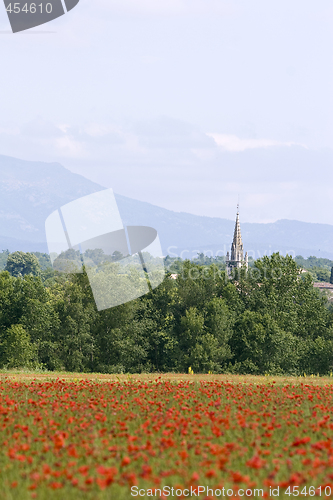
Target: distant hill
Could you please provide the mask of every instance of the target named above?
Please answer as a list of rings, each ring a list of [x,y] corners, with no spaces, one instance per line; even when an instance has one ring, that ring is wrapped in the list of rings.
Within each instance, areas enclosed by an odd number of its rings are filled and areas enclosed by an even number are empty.
[[[63,205],[78,198],[105,188],[79,175],[71,172],[58,163],[31,162],[0,155],[0,249],[31,251],[47,251],[44,228],[45,220],[51,212]],[[230,248],[233,235],[234,221],[226,219],[206,217],[176,212],[116,194],[119,210],[125,225],[148,225],[158,230],[164,254],[180,255],[184,258],[195,256],[197,252],[206,252],[224,254]],[[241,227],[244,247],[254,259],[274,251],[286,252],[307,257],[311,255],[333,259],[333,226],[288,220],[280,220],[273,224],[241,223]]]

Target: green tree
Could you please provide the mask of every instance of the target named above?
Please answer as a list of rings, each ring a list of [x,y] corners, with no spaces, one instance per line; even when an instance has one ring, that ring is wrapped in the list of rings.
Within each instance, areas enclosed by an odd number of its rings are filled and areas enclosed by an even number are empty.
[[[166,278],[158,287],[138,301],[138,306],[135,315],[135,320],[141,332],[142,337],[142,341],[148,354],[147,361],[153,371],[170,371],[174,369],[176,355],[178,344],[174,330],[175,322],[174,312],[173,308],[177,299],[177,287],[174,279]]]
[[[333,265],[331,268],[330,281],[330,283],[333,284]]]
[[[326,375],[333,370],[333,330],[327,330],[325,337],[317,337],[314,339],[308,338],[300,340],[299,348],[300,358],[299,362],[300,366],[299,372],[302,373]]]
[[[194,307],[190,307],[185,313],[185,316],[181,317],[180,326],[179,345],[181,349],[181,357],[179,360],[179,368],[184,371],[187,371],[188,367],[194,362],[196,358],[195,353],[197,344],[199,344],[205,332],[204,325],[204,315]],[[195,368],[198,370],[199,361],[197,360]]]
[[[52,265],[51,260],[49,254],[45,253],[37,252],[33,252],[33,256],[34,254],[37,258],[38,259],[41,270],[44,271],[51,268],[52,270]]]
[[[328,312],[325,306],[325,299],[320,297],[319,292],[315,289],[310,275],[301,275],[301,271],[291,256],[284,256],[276,253],[269,257],[265,256],[256,261],[253,269],[242,278],[237,286],[246,309],[256,312],[269,314],[281,329],[300,337],[312,337],[321,336],[328,323]]]
[[[59,353],[59,333],[61,325],[59,318],[50,289],[46,289],[39,278],[26,277],[23,281],[23,285],[21,289],[22,299],[24,306],[22,309],[22,315],[20,318],[20,322],[29,334],[33,343],[36,347],[39,361],[48,369],[61,369],[63,366],[60,360]]]
[[[84,273],[71,275],[69,279],[63,283],[60,289],[60,293],[55,302],[55,307],[60,323],[58,334],[59,355],[65,369],[69,371],[90,371],[93,366],[96,347],[94,337],[92,333],[93,326],[96,321],[97,313],[87,275]]]
[[[205,333],[197,342],[191,351],[189,356],[185,358],[187,367],[191,367],[195,373],[221,372],[221,359],[225,360],[224,351],[219,344],[218,339],[209,333]]]
[[[313,276],[315,281],[324,282],[329,282],[330,280],[330,273],[329,269],[314,267],[310,271]]]
[[[0,275],[0,342],[3,337],[6,331],[13,323],[17,323],[20,316],[18,309],[18,304],[16,304],[17,297],[15,295],[14,288],[14,284],[17,278],[13,278],[8,272],[1,272]]]
[[[214,264],[209,266],[200,266],[188,260],[183,262],[181,272],[177,279],[177,286],[179,301],[180,312],[182,316],[189,307],[196,307],[201,310],[205,307],[205,304],[213,298],[221,296],[225,287],[227,286],[228,281],[226,277],[225,271]]]
[[[0,271],[4,269],[9,255],[10,254],[9,250],[3,250],[0,254]]]
[[[21,251],[16,251],[18,252],[11,253],[8,257],[5,269],[7,271],[13,276],[17,277],[20,276],[24,276],[30,274],[37,276],[41,273],[39,262],[36,256],[31,253],[25,253]]]
[[[64,273],[70,274],[71,273],[80,272],[82,267],[82,260],[80,252],[73,249],[68,249],[67,251],[63,252],[55,258],[53,264],[53,268],[57,271]]]
[[[231,358],[231,354],[229,342],[233,332],[234,320],[234,315],[230,312],[225,300],[222,298],[214,298],[206,305],[205,326],[208,332],[217,340],[218,350],[218,357],[216,357],[216,361],[218,360],[219,365],[222,366],[225,362],[227,360]]]
[[[277,323],[268,313],[263,313],[246,310],[237,321],[235,327],[235,331],[230,343],[232,351],[235,356],[237,372],[245,373],[264,374],[265,372],[274,374],[285,373],[296,374],[298,369],[297,339],[291,334],[282,330]]]
[[[2,344],[3,354],[3,362],[7,368],[37,368],[38,366],[36,346],[32,344],[29,334],[25,330],[22,325],[18,324],[17,325],[13,325],[7,330],[5,339]]]
[[[19,278],[11,277],[7,271],[0,273],[0,342],[6,338],[6,333],[9,328],[20,323],[30,337],[32,342],[36,347],[39,361],[45,364],[46,368],[53,369],[59,366],[53,362],[58,358],[57,334],[59,327],[59,319],[54,306],[54,300],[49,290],[44,287],[40,278],[29,275]]]
[[[146,323],[149,323],[149,319],[145,321],[136,321],[135,314],[140,301],[131,301],[109,309],[97,313],[95,323],[92,328],[92,332],[96,346],[94,367],[99,371],[104,373],[140,372],[144,370],[146,366],[147,352]]]

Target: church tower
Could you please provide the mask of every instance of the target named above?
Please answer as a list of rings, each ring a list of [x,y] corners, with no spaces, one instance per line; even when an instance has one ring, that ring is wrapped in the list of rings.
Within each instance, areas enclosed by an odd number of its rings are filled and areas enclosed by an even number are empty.
[[[231,248],[231,255],[229,259],[229,252],[227,252],[226,263],[227,271],[228,275],[231,275],[233,269],[241,268],[245,264],[247,270],[248,268],[248,255],[246,251],[245,257],[244,261],[244,253],[242,240],[240,227],[239,216],[239,205],[237,205],[237,211],[235,227],[233,240]]]

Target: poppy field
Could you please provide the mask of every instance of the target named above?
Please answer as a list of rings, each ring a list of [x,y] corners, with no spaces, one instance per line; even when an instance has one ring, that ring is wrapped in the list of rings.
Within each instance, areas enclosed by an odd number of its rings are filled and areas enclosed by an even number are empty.
[[[225,376],[187,376],[176,378],[165,376],[112,377],[101,379],[91,377],[23,378],[3,374],[0,379],[0,490],[2,500],[49,499],[114,499],[119,500],[135,498],[289,498],[294,497],[333,498],[333,386],[330,379],[290,379]]]

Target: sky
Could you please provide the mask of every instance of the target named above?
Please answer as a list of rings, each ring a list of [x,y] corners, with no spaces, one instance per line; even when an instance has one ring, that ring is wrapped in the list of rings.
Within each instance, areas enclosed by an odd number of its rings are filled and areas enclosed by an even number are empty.
[[[333,134],[332,77],[333,5],[327,0],[318,3],[308,0],[232,0],[80,0],[78,6],[57,20],[24,32],[12,34],[5,10],[0,4],[0,153],[23,159],[62,163],[65,167],[121,194],[173,210],[234,220],[238,199],[243,222],[272,222],[279,219],[292,219],[333,224],[332,196]]]

